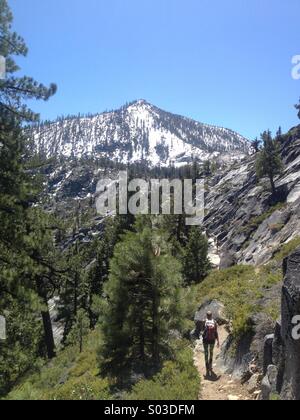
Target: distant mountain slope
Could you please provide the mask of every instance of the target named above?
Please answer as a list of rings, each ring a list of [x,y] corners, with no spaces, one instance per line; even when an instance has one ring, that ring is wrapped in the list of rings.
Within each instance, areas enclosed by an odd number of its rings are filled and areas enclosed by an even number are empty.
[[[54,156],[75,157],[79,158],[84,156],[105,157],[122,163],[147,162],[153,166],[159,165],[166,166],[173,164],[177,166],[184,165],[196,158],[202,161],[213,158],[217,158],[226,161],[241,159],[251,151],[251,145],[248,140],[231,130],[203,124],[187,118],[166,112],[150,104],[143,100],[139,100],[114,111],[87,117],[71,117],[59,119],[55,122],[46,122],[29,130],[38,151],[49,157]]]

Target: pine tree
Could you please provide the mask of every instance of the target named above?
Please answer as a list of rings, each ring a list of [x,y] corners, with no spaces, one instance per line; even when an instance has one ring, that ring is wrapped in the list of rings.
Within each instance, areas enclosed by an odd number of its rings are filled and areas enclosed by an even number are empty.
[[[198,283],[202,281],[208,273],[211,266],[208,256],[208,249],[209,247],[207,239],[198,227],[193,227],[190,232],[188,241],[186,246],[184,250],[183,263],[183,271],[185,279],[186,284]]]
[[[211,165],[210,161],[205,161],[203,167],[203,169],[205,176],[210,176],[212,172],[211,171]]]
[[[280,126],[277,131],[276,134],[276,138],[275,138],[277,142],[281,142],[283,138],[282,127]]]
[[[187,241],[188,236],[189,228],[186,224],[186,213],[181,215],[164,215],[161,219],[159,224],[161,228],[165,233],[167,237],[171,247],[173,256],[179,256],[181,253],[181,248],[185,246]]]
[[[91,325],[95,326],[98,320],[100,314],[96,305],[96,311],[93,309],[94,305],[94,301],[98,301],[99,296],[102,296],[104,283],[107,282],[109,274],[110,262],[113,255],[115,245],[118,242],[119,236],[123,231],[122,225],[120,216],[113,219],[108,219],[105,225],[105,229],[102,236],[94,243],[95,253],[95,262],[88,274],[89,278],[89,306]]]
[[[0,81],[0,112],[5,115],[6,119],[16,118],[18,122],[20,120],[32,121],[38,119],[38,115],[30,110],[24,101],[31,99],[35,99],[48,100],[56,91],[56,85],[53,84],[48,88],[34,80],[33,78],[24,76],[20,78],[14,77],[13,74],[20,69],[13,58],[16,56],[26,57],[28,50],[22,37],[12,31],[12,27],[13,17],[6,0],[0,0],[0,55],[4,57],[6,61],[6,78]]]
[[[178,262],[172,257],[152,230],[147,227],[137,232],[129,232],[123,236],[122,241],[116,246],[114,256],[111,263],[111,270],[109,280],[105,287],[105,293],[108,299],[103,325],[104,344],[100,351],[102,362],[103,373],[107,373],[120,379],[135,368],[145,371],[149,366],[158,365],[164,352],[168,350],[167,340],[169,328],[176,326],[180,319],[179,290],[181,284],[180,267]]]
[[[27,287],[33,290],[37,295],[42,305],[41,315],[43,323],[44,337],[48,358],[50,359],[55,356],[55,346],[51,318],[48,303],[50,299],[54,297],[60,286],[61,280],[68,270],[61,261],[61,257],[55,246],[55,232],[58,226],[57,220],[53,216],[48,214],[37,208],[29,208],[29,218],[27,226],[27,236],[23,235],[26,243],[25,251],[34,264],[32,271],[28,273],[28,278],[30,278],[30,282]]]
[[[89,289],[89,281],[88,274],[85,270],[87,263],[86,253],[87,251],[84,247],[80,245],[78,240],[75,240],[74,245],[67,250],[64,254],[64,259],[69,262],[67,264],[69,268],[67,275],[64,278],[60,287],[60,300],[58,309],[59,315],[59,319],[63,321],[65,326],[64,333],[64,342],[68,342],[68,337],[76,321],[79,311],[88,307]],[[76,232],[75,230],[74,236],[76,236]]]
[[[298,112],[298,117],[300,120],[300,100],[299,98],[299,103],[295,105],[295,107]]]
[[[252,144],[255,152],[256,154],[260,151],[261,141],[262,140],[260,140],[256,137]]]
[[[39,318],[39,304],[35,297],[25,293],[22,300],[20,297],[20,290],[18,294],[18,300],[13,294],[13,292],[8,293],[3,291],[1,282],[0,312],[6,319],[6,324],[7,328],[5,341],[0,341],[0,397],[6,395],[22,374],[32,368],[36,360],[38,355],[42,355],[43,348],[42,335],[42,327]],[[36,305],[36,310],[32,311],[33,301]]]
[[[213,161],[211,164],[211,173],[214,174],[218,169],[218,163],[217,161]]]
[[[194,182],[198,179],[199,179],[200,171],[200,170],[197,160],[195,160],[193,161],[192,170],[192,178]]]
[[[115,245],[118,241],[120,236],[123,232],[131,227],[131,219],[124,216],[118,216],[113,219],[108,219],[105,223],[105,228],[103,233],[100,238],[89,244],[81,244],[78,238],[81,215],[79,214],[77,209],[75,216],[75,223],[73,227],[73,244],[64,254],[64,259],[67,260],[68,273],[64,277],[61,283],[60,288],[59,319],[63,321],[65,326],[64,335],[64,343],[68,342],[71,331],[74,326],[79,311],[83,309],[88,313],[91,327],[95,327],[101,314],[98,303],[103,293],[103,285],[108,280],[110,265],[110,261],[113,255]]]
[[[89,318],[87,314],[84,310],[85,309],[80,309],[75,319],[74,325],[73,326],[68,337],[68,344],[74,345],[78,345],[79,347],[79,352],[82,353],[83,349],[83,345],[84,337],[89,333],[90,329],[90,323]]]
[[[33,158],[30,154],[27,143],[22,134],[22,122],[36,119],[37,115],[26,106],[24,101],[35,98],[47,100],[56,90],[53,84],[49,89],[27,77],[17,78],[12,76],[18,69],[13,57],[26,55],[27,49],[22,38],[11,31],[12,15],[5,0],[0,0],[0,53],[6,60],[7,79],[0,81],[0,220],[1,227],[0,234],[0,313],[5,314],[7,318],[7,340],[0,348],[1,381],[0,392],[8,389],[18,376],[28,369],[36,357],[47,352],[49,357],[54,356],[54,343],[47,299],[52,293],[58,272],[54,263],[57,259],[54,255],[54,241],[51,218],[31,205],[37,201],[40,183],[32,168]],[[1,364],[3,359],[7,361],[5,367]]]
[[[263,148],[260,152],[257,157],[256,164],[256,170],[258,178],[261,178],[268,175],[270,182],[273,196],[276,196],[276,190],[274,178],[278,174],[282,171],[283,166],[280,154],[280,151],[278,142],[272,138],[272,135],[270,131],[267,131],[262,134]]]

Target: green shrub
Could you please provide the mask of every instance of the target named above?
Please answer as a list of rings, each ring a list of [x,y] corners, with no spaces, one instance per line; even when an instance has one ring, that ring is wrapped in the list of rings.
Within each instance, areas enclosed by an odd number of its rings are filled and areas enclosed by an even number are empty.
[[[191,348],[183,347],[180,349],[176,349],[175,353],[177,355],[175,360],[165,362],[162,371],[150,380],[142,380],[125,396],[124,400],[154,400],[158,401],[162,400],[173,401],[180,401],[197,400],[200,392],[200,378],[193,362],[193,352]]]
[[[39,371],[34,373],[23,379],[23,383],[19,384],[8,396],[7,399],[14,400],[105,400],[110,398],[109,387],[108,381],[99,377],[99,368],[97,358],[97,347],[101,341],[101,335],[98,331],[94,331],[85,338],[84,350],[80,355],[78,346],[70,346],[60,352],[56,358],[40,367]]]
[[[280,318],[281,310],[281,304],[280,297],[277,302],[273,302],[266,307],[264,312],[268,315],[270,319],[271,319],[275,322],[276,321]]]
[[[281,399],[280,395],[276,393],[272,394],[271,393],[270,400],[271,401],[280,401]]]
[[[281,262],[282,261],[298,248],[300,245],[300,237],[298,237],[285,244],[276,252],[274,256],[274,260],[277,262]]]
[[[107,380],[99,378],[89,374],[85,375],[85,376],[77,378],[73,378],[65,383],[64,385],[58,386],[55,390],[45,393],[44,399],[51,400],[108,400],[112,398],[109,391],[109,384]]]
[[[26,382],[23,386],[16,389],[12,392],[9,395],[6,399],[8,400],[21,401],[33,401],[40,400],[42,399],[42,395],[40,391],[34,388],[30,382]]]

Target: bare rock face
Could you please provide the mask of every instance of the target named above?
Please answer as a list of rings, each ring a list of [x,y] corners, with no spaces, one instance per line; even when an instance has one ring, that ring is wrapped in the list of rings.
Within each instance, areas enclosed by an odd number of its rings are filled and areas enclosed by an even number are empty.
[[[300,236],[300,125],[289,131],[281,145],[281,154],[285,169],[276,179],[277,198],[271,196],[267,178],[258,183],[255,168],[255,156],[218,173],[208,181],[208,189],[206,197],[206,204],[207,214],[204,221],[204,225],[209,237],[215,237],[221,260],[221,268],[231,267],[233,263],[259,265],[267,263],[282,246],[282,245]],[[285,203],[283,206],[278,206],[279,202]]]
[[[247,384],[247,389],[249,393],[249,394],[253,394],[259,389],[259,385],[260,375],[259,373],[255,373],[250,379]]]
[[[299,327],[295,329],[294,318],[300,315],[300,248],[299,248],[284,261],[284,273],[285,277],[284,284],[282,288],[282,311],[281,320],[277,321],[275,328],[274,333],[265,337],[264,343],[263,356],[264,378],[261,385],[261,399],[266,400],[270,399],[272,394],[280,395],[281,400],[300,400],[300,339],[295,332],[299,332]]]
[[[274,334],[270,334],[265,337],[264,344],[264,354],[263,363],[264,375],[266,375],[267,374],[268,366],[273,364],[273,350]]]
[[[273,365],[270,365],[267,370],[266,376],[264,378],[261,385],[261,400],[266,401],[270,400],[270,398],[272,394],[276,394],[277,389],[277,385],[278,371],[277,367]]]
[[[283,381],[285,366],[285,357],[284,350],[283,341],[281,333],[282,329],[281,324],[281,320],[278,320],[275,327],[274,335],[274,339],[272,345],[272,363],[278,367],[277,390],[279,393],[281,390],[283,385]]]
[[[286,260],[284,264],[285,274],[285,279],[282,294],[282,325],[281,334],[283,342],[284,359],[285,363],[283,379],[283,384],[281,392],[281,398],[284,400],[300,400],[300,340],[295,338],[293,332],[295,325],[293,325],[293,318],[300,315],[300,247],[298,250],[288,258]]]

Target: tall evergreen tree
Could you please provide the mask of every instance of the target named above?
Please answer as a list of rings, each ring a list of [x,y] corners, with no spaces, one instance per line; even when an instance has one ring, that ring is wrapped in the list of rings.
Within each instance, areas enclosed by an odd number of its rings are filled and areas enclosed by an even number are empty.
[[[275,138],[277,142],[281,142],[283,138],[282,128],[280,125],[276,133],[276,138]]]
[[[54,84],[47,88],[28,77],[17,78],[13,75],[18,69],[13,57],[26,55],[27,49],[23,39],[11,30],[12,24],[12,16],[6,0],[0,0],[0,53],[6,60],[6,78],[0,81],[0,254],[0,312],[7,315],[7,341],[1,345],[0,352],[1,378],[0,393],[11,385],[30,365],[35,357],[42,354],[41,348],[45,347],[50,358],[54,353],[54,344],[47,299],[57,274],[53,264],[55,260],[53,246],[52,221],[44,214],[31,206],[37,199],[39,184],[31,166],[29,150],[21,131],[22,122],[35,120],[38,116],[24,104],[27,99],[40,99],[47,100],[56,90]],[[40,340],[42,335],[45,340],[42,347]],[[41,334],[42,325],[45,333]],[[6,364],[1,362],[7,358]],[[43,321],[39,320],[38,313]]]
[[[256,137],[252,144],[254,149],[255,153],[258,153],[260,151],[261,141],[262,140],[260,140]]]
[[[148,366],[158,366],[162,356],[168,349],[168,335],[170,328],[175,327],[180,321],[179,291],[181,284],[180,267],[177,261],[172,257],[161,241],[150,228],[147,227],[137,232],[128,232],[117,246],[111,264],[111,271],[109,280],[105,287],[105,291],[108,301],[103,322],[104,344],[101,350],[103,372],[111,375],[120,379],[132,369],[136,368],[145,371]]]
[[[273,196],[276,196],[276,190],[274,178],[278,174],[282,171],[283,166],[280,154],[280,150],[279,143],[273,139],[270,131],[268,130],[262,134],[263,148],[257,157],[256,164],[256,170],[258,178],[261,178],[268,175],[270,182]]]
[[[64,334],[64,343],[70,342],[68,337],[75,324],[79,311],[83,309],[89,315],[90,325],[93,328],[97,324],[101,311],[98,306],[99,300],[103,293],[103,285],[108,280],[110,265],[110,261],[113,255],[115,245],[119,240],[120,235],[127,229],[130,229],[131,225],[130,219],[125,216],[118,216],[113,219],[109,219],[104,223],[105,228],[100,238],[95,240],[91,243],[83,244],[78,240],[79,233],[78,229],[80,225],[79,220],[81,217],[77,211],[75,215],[75,224],[73,228],[73,245],[66,250],[63,255],[64,260],[67,260],[68,273],[63,278],[60,287],[59,319],[64,322],[65,327]]]
[[[82,353],[83,349],[83,344],[84,338],[88,333],[90,330],[90,325],[89,318],[87,314],[84,310],[85,309],[80,309],[77,314],[72,328],[68,337],[68,344],[74,345],[78,345],[79,347],[79,352]]]
[[[207,239],[198,227],[193,227],[190,232],[188,241],[186,246],[184,250],[183,263],[183,271],[185,279],[186,284],[198,283],[202,281],[208,273],[211,266],[208,256],[208,249],[209,247]]]
[[[298,112],[298,117],[300,120],[300,100],[299,98],[299,103],[295,105],[295,107]]]
[[[207,161],[204,162],[203,167],[204,175],[206,176],[210,176],[212,172],[211,169],[211,162],[207,160]]]
[[[21,56],[26,57],[28,50],[24,41],[18,34],[12,31],[13,16],[6,0],[0,0],[0,55],[4,57],[6,61],[6,78],[0,81],[0,111],[8,118],[16,117],[17,121],[22,120],[30,121],[38,119],[38,115],[28,108],[24,101],[31,99],[35,99],[48,100],[56,91],[56,85],[53,84],[48,88],[34,80],[33,78],[24,76],[20,78],[14,77],[14,73],[19,70],[14,58],[16,56]]]

